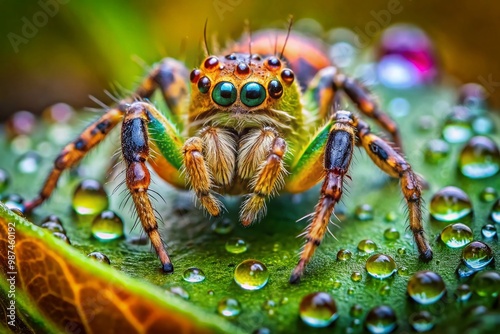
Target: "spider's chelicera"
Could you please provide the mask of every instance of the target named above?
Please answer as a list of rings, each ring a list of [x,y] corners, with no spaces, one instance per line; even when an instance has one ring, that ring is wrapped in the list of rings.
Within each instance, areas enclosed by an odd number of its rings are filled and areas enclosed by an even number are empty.
[[[298,264],[291,274],[290,283],[298,282],[325,233],[335,206],[341,198],[344,178],[349,169],[354,146],[361,146],[377,166],[389,175],[400,179],[402,192],[408,207],[410,227],[422,259],[431,260],[432,252],[424,235],[421,208],[421,186],[418,178],[401,154],[401,140],[395,123],[381,111],[367,90],[356,81],[343,74],[330,63],[322,44],[313,39],[280,31],[264,31],[253,35],[250,54],[246,42],[236,43],[220,56],[209,55],[191,74],[179,61],[168,58],[157,64],[132,95],[108,110],[102,117],[86,128],[78,138],[63,149],[37,198],[27,204],[27,209],[32,210],[46,200],[52,193],[62,172],[78,163],[92,148],[99,144],[117,124],[121,123],[121,148],[126,167],[125,180],[144,230],[148,235],[159,257],[165,272],[173,272],[173,265],[159,234],[155,211],[148,195],[151,167],[167,182],[179,188],[191,187],[204,209],[212,216],[221,216],[222,205],[215,194],[236,194],[244,196],[240,213],[240,222],[247,227],[265,215],[267,198],[274,193],[282,191],[297,193],[305,191],[322,181],[320,197],[304,235],[306,240]],[[363,114],[374,119],[390,136],[394,145],[373,134],[367,124],[349,111],[337,110],[339,91],[343,91]],[[147,101],[159,88],[166,102],[167,110],[163,113]],[[277,45],[284,45],[287,37],[286,58],[269,48],[269,40],[276,40]]]

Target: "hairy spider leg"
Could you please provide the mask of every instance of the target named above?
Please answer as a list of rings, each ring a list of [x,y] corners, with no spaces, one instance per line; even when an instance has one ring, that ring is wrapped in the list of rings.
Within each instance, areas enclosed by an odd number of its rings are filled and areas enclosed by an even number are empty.
[[[327,230],[334,207],[339,201],[342,195],[343,184],[343,180],[349,168],[355,144],[355,124],[350,112],[344,111],[338,111],[334,116],[335,121],[329,133],[324,152],[324,180],[321,188],[319,201],[315,209],[312,219],[305,232],[305,238],[306,242],[301,252],[300,259],[290,278],[290,283],[298,283],[304,271],[305,267],[312,257],[316,249],[320,244]]]
[[[401,190],[407,204],[409,221],[409,225],[412,232],[422,261],[428,262],[432,259],[433,253],[429,244],[426,238],[422,222],[422,209],[421,186],[418,176],[412,170],[411,166],[398,151],[395,150],[388,142],[377,136],[371,133],[370,128],[364,121],[358,119],[357,130],[357,135],[359,139],[359,143],[378,167],[390,176],[396,178],[400,178]]]

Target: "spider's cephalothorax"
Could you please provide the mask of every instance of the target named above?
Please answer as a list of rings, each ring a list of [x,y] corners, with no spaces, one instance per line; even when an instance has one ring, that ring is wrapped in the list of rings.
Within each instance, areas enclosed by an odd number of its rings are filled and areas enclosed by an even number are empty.
[[[330,63],[321,43],[297,34],[288,35],[281,31],[263,31],[252,38],[252,53],[244,52],[246,43],[237,43],[219,56],[209,55],[197,69],[188,72],[182,63],[168,58],[159,63],[144,80],[134,94],[106,112],[102,117],[85,129],[79,137],[63,149],[37,198],[27,204],[27,209],[31,211],[51,195],[62,172],[78,163],[88,151],[100,143],[115,125],[121,123],[121,146],[126,168],[125,179],[144,230],[148,234],[166,272],[173,272],[173,266],[160,237],[154,209],[148,194],[151,167],[167,182],[179,188],[192,188],[204,209],[212,216],[219,216],[223,209],[215,194],[238,194],[244,196],[240,213],[241,224],[248,225],[265,215],[265,204],[269,196],[280,191],[295,193],[302,192],[323,181],[320,198],[305,234],[306,240],[299,262],[290,279],[292,283],[298,282],[324,235],[335,205],[341,199],[344,177],[348,171],[355,144],[361,146],[379,168],[391,176],[401,179],[401,188],[408,207],[410,227],[422,259],[431,260],[432,252],[423,232],[421,206],[421,187],[418,179],[398,149],[371,132],[367,124],[348,111],[335,111],[339,91],[343,91],[365,115],[374,119],[390,135],[397,148],[402,146],[396,124],[381,111],[362,85],[341,73]],[[162,114],[152,104],[145,102],[157,89],[161,90],[167,106]],[[269,39],[276,40],[276,45],[283,45],[287,36],[288,40],[285,57],[270,49]]]

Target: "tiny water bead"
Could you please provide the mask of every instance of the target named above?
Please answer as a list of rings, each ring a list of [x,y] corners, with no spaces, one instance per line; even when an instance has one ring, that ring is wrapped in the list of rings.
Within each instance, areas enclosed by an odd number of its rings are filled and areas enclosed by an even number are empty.
[[[470,299],[472,292],[470,286],[466,284],[461,284],[456,288],[455,293],[454,293],[457,300],[457,301],[464,302]]]
[[[122,219],[114,212],[109,210],[106,210],[97,215],[93,220],[91,230],[94,237],[99,240],[114,240],[123,237],[124,233],[124,227]]]
[[[59,232],[64,234],[66,233],[62,225],[59,224],[53,221],[49,221],[44,223],[40,226],[40,227],[48,230],[54,232]]]
[[[52,235],[57,238],[60,239],[69,245],[71,244],[69,239],[66,234],[59,232],[53,232]]]
[[[384,220],[387,222],[395,222],[398,217],[398,214],[396,212],[392,211],[390,211],[384,216]]]
[[[352,272],[351,276],[351,280],[354,282],[360,282],[362,279],[362,274],[360,272],[356,271]]]
[[[462,259],[465,264],[472,269],[477,270],[484,267],[490,263],[493,259],[493,252],[491,248],[486,244],[480,241],[473,241],[464,248],[462,252]]]
[[[474,133],[478,135],[490,135],[496,132],[496,129],[494,121],[487,115],[483,115],[481,116],[475,117],[473,121],[472,126]]]
[[[364,204],[357,206],[355,210],[355,217],[359,220],[364,221],[368,221],[373,219],[374,215],[373,209],[371,205],[367,204]]]
[[[391,289],[389,285],[383,285],[379,290],[379,294],[383,296],[386,296],[390,293]]]
[[[330,294],[323,292],[315,292],[317,293],[312,293],[304,297],[301,302],[299,308],[299,315],[303,322],[312,327],[320,328],[321,327],[327,327],[337,319],[339,315],[337,310],[337,306]]]
[[[481,230],[482,236],[487,239],[495,238],[497,235],[497,230],[495,225],[489,224],[487,224],[483,226]]]
[[[347,294],[349,295],[353,295],[355,293],[355,289],[351,287],[350,286],[347,290]]]
[[[439,139],[430,140],[425,146],[424,153],[425,161],[431,164],[437,164],[441,162],[449,156],[450,152],[450,145],[446,141]]]
[[[436,219],[442,221],[454,221],[466,216],[472,212],[472,204],[467,194],[459,188],[453,186],[449,186],[441,189],[432,197],[430,205],[430,214]]]
[[[498,192],[495,188],[489,187],[487,187],[483,189],[480,194],[479,197],[482,202],[492,202],[496,200],[498,196]]]
[[[369,311],[366,317],[365,322],[365,326],[367,330],[371,333],[376,334],[383,334],[392,332],[396,328],[397,324],[397,320],[396,315],[393,309],[389,306],[384,305],[380,305],[373,308]]]
[[[110,265],[110,261],[108,257],[104,254],[100,252],[93,252],[89,254],[88,253],[87,257],[92,259],[98,262]]]
[[[192,283],[196,283],[201,282],[205,280],[205,276],[204,272],[200,269],[195,267],[191,267],[191,268],[186,269],[183,274],[183,279],[188,282]]]
[[[211,229],[216,233],[220,235],[224,235],[228,234],[234,229],[234,225],[232,221],[228,218],[219,218],[215,220],[211,226]]]
[[[490,219],[494,222],[498,224],[500,224],[500,199],[498,199],[493,205],[490,212]]]
[[[231,238],[226,242],[225,247],[226,251],[233,254],[239,254],[244,252],[247,251],[248,247],[247,243],[243,239],[239,238]]]
[[[465,145],[460,154],[459,161],[459,168],[462,174],[471,179],[477,179],[490,177],[498,173],[500,169],[500,152],[498,147],[494,141],[487,137],[483,136],[477,136],[470,139],[470,141]]]
[[[363,307],[359,304],[354,304],[350,309],[349,314],[351,317],[358,318],[362,316],[363,312]]]
[[[250,259],[242,262],[236,267],[234,274],[234,279],[237,284],[241,287],[246,290],[258,290],[262,288],[267,284],[269,277],[269,273],[266,266],[261,262],[257,260]]]
[[[460,106],[455,106],[453,110],[447,117],[445,121],[442,131],[442,137],[449,143],[463,143],[473,136],[472,121],[472,116],[470,112],[467,108]]]
[[[0,194],[4,192],[8,187],[10,183],[10,177],[7,171],[3,169],[0,168]]]
[[[399,276],[408,276],[409,274],[409,270],[406,266],[402,266],[398,268],[397,272]]]
[[[377,248],[377,245],[372,240],[368,239],[363,239],[365,240],[361,240],[358,244],[358,250],[365,253],[369,254],[374,252]]]
[[[189,293],[181,287],[177,286],[173,286],[175,287],[170,287],[167,291],[167,292],[179,297],[183,299],[188,300],[189,298]]]
[[[332,289],[333,288],[335,290],[337,290],[341,288],[342,284],[343,283],[339,280],[337,280],[333,281]]]
[[[369,275],[375,278],[380,279],[384,279],[389,277],[393,275],[397,270],[395,261],[390,256],[383,254],[374,254],[367,259],[365,267]]]
[[[337,261],[346,261],[350,260],[352,256],[352,252],[350,250],[346,249],[342,249],[338,251],[337,256]]]
[[[26,209],[24,205],[24,198],[17,194],[5,194],[1,196],[0,195],[0,200],[4,203],[6,207],[13,211],[22,215],[24,215]]]
[[[411,314],[409,318],[409,322],[412,328],[417,332],[425,332],[429,331],[435,326],[434,319],[431,313],[427,311],[424,310]]]
[[[90,179],[82,181],[76,189],[73,196],[73,209],[79,214],[84,215],[88,215],[97,214],[108,208],[109,202],[108,197],[102,185],[98,181]]]
[[[35,152],[29,151],[20,156],[16,163],[16,167],[19,172],[25,174],[31,174],[36,172],[39,168],[42,160],[41,156],[37,153]]]
[[[486,271],[478,273],[473,277],[472,284],[473,289],[479,296],[484,297],[497,297],[500,292],[500,273],[495,271]]]
[[[400,238],[400,234],[398,230],[396,228],[392,227],[387,229],[384,231],[384,238],[387,240],[392,241],[397,240]]]
[[[242,311],[239,301],[233,298],[226,298],[219,301],[217,307],[217,312],[221,315],[228,318],[232,318],[238,316]]]
[[[440,237],[442,241],[446,245],[451,248],[460,248],[471,242],[473,239],[473,233],[471,229],[467,226],[460,223],[452,224],[445,227],[442,231]]]
[[[431,271],[419,271],[412,276],[409,280],[407,287],[407,291],[410,297],[416,302],[420,304],[425,305],[431,304],[436,302],[442,298],[446,291],[445,283],[439,274]]]

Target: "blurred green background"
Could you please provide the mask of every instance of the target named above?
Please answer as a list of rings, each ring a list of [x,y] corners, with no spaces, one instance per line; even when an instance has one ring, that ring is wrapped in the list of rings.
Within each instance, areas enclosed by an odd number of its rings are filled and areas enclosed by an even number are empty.
[[[2,36],[0,52],[0,72],[2,76],[0,83],[0,119],[18,110],[28,110],[39,113],[46,107],[57,102],[65,102],[76,107],[96,106],[87,96],[93,95],[104,101],[110,102],[103,91],[116,85],[131,89],[144,73],[144,69],[133,59],[141,58],[149,65],[166,56],[186,59],[187,65],[193,68],[201,56],[200,46],[205,19],[209,21],[209,35],[216,35],[221,41],[238,38],[244,28],[244,20],[249,19],[252,30],[268,27],[284,27],[290,13],[297,19],[310,17],[321,23],[326,30],[335,27],[360,28],[363,32],[367,23],[374,20],[373,13],[385,10],[396,0],[366,1],[361,0],[297,1],[255,1],[233,0],[182,1],[156,0],[144,1],[90,0],[0,0],[1,8],[0,32]],[[442,67],[461,82],[477,81],[481,78],[492,83],[487,88],[495,107],[500,107],[500,45],[497,41],[500,25],[500,3],[492,1],[435,1],[399,0],[401,12],[391,16],[391,23],[410,22],[422,27],[435,42]],[[26,22],[39,24],[30,32]],[[44,7],[48,8],[49,15],[40,14]]]

